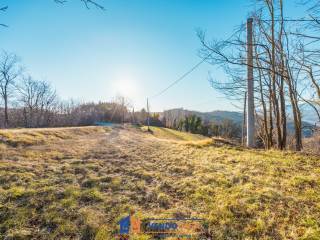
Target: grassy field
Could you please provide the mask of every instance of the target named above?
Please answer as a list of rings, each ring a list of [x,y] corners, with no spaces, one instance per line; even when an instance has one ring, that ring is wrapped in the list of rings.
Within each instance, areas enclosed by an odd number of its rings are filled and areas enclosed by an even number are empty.
[[[156,138],[163,139],[171,141],[194,141],[204,140],[209,139],[201,135],[195,134],[191,134],[174,130],[167,128],[163,128],[150,126],[149,128],[150,128],[152,135],[156,137]],[[142,131],[146,132],[148,128],[146,126],[141,128],[143,130]]]
[[[0,239],[113,239],[112,234],[118,230],[117,221],[133,209],[142,217],[198,217],[206,219],[210,235],[215,239],[320,239],[320,157],[303,155],[287,152],[250,150],[222,144],[220,140],[213,140],[196,135],[182,133],[166,129],[152,128],[152,134],[143,129],[131,127],[106,128],[100,127],[46,129],[34,130],[14,130],[0,131]]]

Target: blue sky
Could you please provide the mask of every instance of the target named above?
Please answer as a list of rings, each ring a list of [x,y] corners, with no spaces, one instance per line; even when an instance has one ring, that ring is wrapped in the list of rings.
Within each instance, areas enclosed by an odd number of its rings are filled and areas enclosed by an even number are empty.
[[[99,0],[108,9],[104,12],[94,9],[88,10],[77,0],[71,0],[63,6],[55,4],[53,0],[1,0],[2,5],[9,4],[9,9],[5,14],[1,14],[1,23],[9,24],[10,28],[0,28],[1,40],[1,48],[14,53],[21,57],[27,73],[38,79],[43,79],[51,82],[63,99],[73,98],[84,101],[109,101],[118,94],[124,95],[130,98],[136,109],[140,109],[146,105],[146,97],[154,95],[182,75],[200,60],[196,53],[200,46],[196,33],[196,28],[201,28],[207,31],[208,36],[222,39],[230,35],[237,25],[244,23],[248,14],[253,7],[251,0],[107,0]],[[203,111],[220,110],[238,110],[224,96],[211,88],[208,79],[208,71],[212,73],[216,79],[221,79],[226,77],[221,70],[205,63],[181,82],[159,97],[151,100],[151,110],[156,111],[178,107]],[[300,12],[292,1],[288,1],[287,16]]]

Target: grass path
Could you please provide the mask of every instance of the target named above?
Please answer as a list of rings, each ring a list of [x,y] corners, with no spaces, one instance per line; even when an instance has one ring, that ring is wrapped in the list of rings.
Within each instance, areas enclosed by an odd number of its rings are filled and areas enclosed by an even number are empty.
[[[317,157],[274,151],[256,151],[227,146],[217,147],[208,143],[208,139],[203,139],[190,135],[180,138],[181,133],[158,129],[158,133],[152,135],[136,128],[128,127],[109,130],[101,127],[89,128],[45,130],[34,132],[17,131],[4,133],[0,131],[0,200],[0,239],[112,239],[112,235],[117,229],[117,221],[133,208],[142,217],[199,217],[207,219],[210,235],[217,239],[320,239],[320,161]],[[172,134],[179,137],[173,137],[172,141],[162,141],[163,137],[170,140]],[[37,134],[33,138],[27,134]]]

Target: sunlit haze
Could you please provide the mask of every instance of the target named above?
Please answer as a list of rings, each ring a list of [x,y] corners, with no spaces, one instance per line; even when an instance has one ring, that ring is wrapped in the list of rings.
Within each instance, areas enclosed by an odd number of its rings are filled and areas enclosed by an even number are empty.
[[[9,28],[1,28],[1,48],[13,52],[21,58],[27,72],[37,79],[43,79],[51,82],[63,99],[73,99],[85,101],[107,101],[120,94],[130,98],[135,108],[139,109],[146,106],[146,98],[155,94],[163,89],[201,60],[197,54],[200,46],[199,40],[196,34],[196,29],[200,28],[207,31],[209,37],[222,39],[230,35],[235,27],[246,21],[248,9],[253,8],[250,0],[213,1],[209,0],[163,0],[159,1],[141,0],[118,0],[100,1],[106,6],[106,11],[101,11],[94,8],[87,10],[79,1],[70,1],[63,5],[57,4],[50,0],[5,0],[3,4],[9,3],[9,8],[1,17],[1,22],[9,25]],[[204,63],[191,74],[160,97],[150,100],[151,110],[156,111],[178,107],[190,108],[201,111],[224,110],[239,110],[232,103],[211,87],[208,81],[209,70],[215,79],[222,79],[226,77],[221,70]],[[290,9],[287,15],[297,12],[296,7],[293,3],[285,9]]]

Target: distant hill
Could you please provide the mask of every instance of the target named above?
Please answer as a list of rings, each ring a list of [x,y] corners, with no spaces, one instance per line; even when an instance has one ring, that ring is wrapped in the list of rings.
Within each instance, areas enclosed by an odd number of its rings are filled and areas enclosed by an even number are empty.
[[[302,109],[302,116],[303,120],[312,124],[316,124],[315,123],[319,124],[319,119],[315,112],[316,111],[309,106],[304,106]]]
[[[180,108],[176,109],[167,110],[164,112],[171,112],[173,115],[174,113],[178,116],[185,116],[194,114],[202,118],[203,121],[208,122],[214,122],[218,123],[223,121],[224,120],[231,120],[236,123],[241,125],[243,120],[243,113],[234,111],[227,111],[219,110],[208,112],[203,112],[187,110],[182,108]],[[302,114],[307,117],[306,118],[302,123],[303,127],[303,133],[304,137],[310,137],[312,133],[311,129],[312,129],[314,125],[314,121],[310,120],[316,118],[311,114],[304,114],[306,113]],[[294,125],[293,120],[289,120],[287,125],[288,127],[288,131],[290,134],[294,134]],[[164,113],[160,113],[161,116]]]
[[[192,112],[198,116],[200,116],[203,120],[213,122],[220,122],[227,119],[230,120],[231,120],[237,123],[242,123],[243,119],[243,114],[239,112],[227,111],[221,111],[217,110],[219,111],[206,112],[202,113],[203,112]]]
[[[194,114],[202,118],[203,121],[216,122],[220,122],[227,119],[235,122],[240,124],[243,120],[243,113],[232,111],[224,111],[220,110],[208,112],[203,112],[188,110],[181,108],[177,108],[179,109],[173,109],[164,111],[167,112],[176,113],[176,115],[181,116],[185,116]]]
[[[304,104],[303,103],[300,107],[300,109],[302,116],[303,121],[307,122],[311,124],[316,124],[314,123],[320,124],[319,121],[319,119],[315,111],[310,105]],[[287,113],[291,118],[292,116],[292,108],[291,106],[287,106]],[[320,112],[320,109],[319,110]]]

